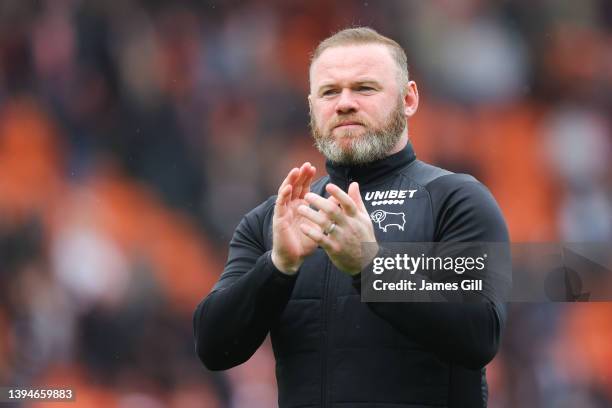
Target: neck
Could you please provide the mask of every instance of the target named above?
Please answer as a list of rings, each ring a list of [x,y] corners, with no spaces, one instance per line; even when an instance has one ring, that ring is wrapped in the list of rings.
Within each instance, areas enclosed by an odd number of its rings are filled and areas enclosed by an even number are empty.
[[[402,168],[412,163],[416,158],[410,142],[407,137],[403,137],[401,143],[398,143],[396,147],[401,147],[398,151],[391,153],[385,158],[369,163],[361,165],[341,165],[330,161],[326,161],[326,168],[332,182],[344,189],[347,188],[351,181],[355,181],[359,182],[361,186],[373,183],[379,183],[383,180],[389,177],[393,177]]]
[[[401,151],[405,148],[408,143],[409,137],[408,138],[407,130],[390,152],[389,152],[388,156],[390,156],[397,153]]]

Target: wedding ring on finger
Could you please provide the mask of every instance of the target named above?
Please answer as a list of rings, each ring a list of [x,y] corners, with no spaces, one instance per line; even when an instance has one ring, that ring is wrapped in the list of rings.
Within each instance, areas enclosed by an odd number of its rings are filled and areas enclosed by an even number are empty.
[[[334,222],[332,222],[328,228],[327,228],[323,231],[324,235],[328,235],[332,233],[336,226],[336,223]]]

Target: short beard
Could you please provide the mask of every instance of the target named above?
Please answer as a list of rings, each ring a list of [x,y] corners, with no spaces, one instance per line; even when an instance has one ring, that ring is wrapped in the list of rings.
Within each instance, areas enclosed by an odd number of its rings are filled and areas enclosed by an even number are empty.
[[[348,147],[343,148],[338,141],[332,134],[333,129],[325,134],[320,130],[312,113],[310,115],[310,128],[317,148],[329,161],[343,165],[361,165],[385,158],[389,155],[402,137],[407,126],[406,119],[404,112],[403,100],[400,98],[397,104],[383,124],[381,128],[366,127],[365,133],[358,137],[348,132],[344,137],[351,139]],[[345,120],[351,120],[349,114]]]

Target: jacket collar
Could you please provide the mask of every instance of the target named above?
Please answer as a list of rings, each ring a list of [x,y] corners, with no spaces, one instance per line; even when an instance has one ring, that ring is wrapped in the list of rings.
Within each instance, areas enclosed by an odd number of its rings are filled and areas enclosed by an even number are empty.
[[[416,159],[415,152],[409,139],[406,147],[399,152],[376,161],[362,165],[353,166],[342,165],[326,160],[326,169],[330,177],[330,181],[342,188],[347,188],[350,183],[354,181],[358,182],[361,186],[380,182],[393,175]]]

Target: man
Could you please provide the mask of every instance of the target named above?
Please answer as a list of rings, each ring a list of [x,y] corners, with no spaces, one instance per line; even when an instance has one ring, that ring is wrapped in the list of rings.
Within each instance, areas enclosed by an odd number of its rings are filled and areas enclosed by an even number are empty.
[[[270,332],[275,355],[280,407],[486,407],[487,391],[484,367],[497,352],[505,317],[504,305],[483,297],[479,303],[365,303],[360,300],[360,270],[372,255],[361,252],[363,242],[508,242],[507,229],[498,207],[486,188],[470,176],[450,173],[417,160],[408,139],[407,121],[417,110],[419,98],[416,82],[409,80],[405,53],[397,43],[368,28],[354,28],[340,31],[317,46],[310,67],[310,102],[311,126],[316,145],[325,156],[328,175],[311,185],[316,170],[308,163],[291,170],[279,188],[278,193],[246,215],[237,228],[231,242],[228,261],[219,282],[197,308],[194,317],[196,349],[201,361],[211,370],[225,370],[247,361]],[[377,209],[404,216],[394,225],[373,224],[370,215]],[[401,192],[402,199],[374,200],[390,190]]]

